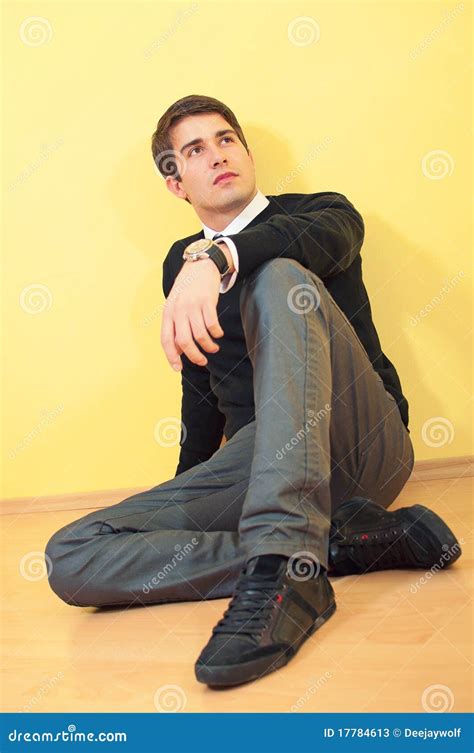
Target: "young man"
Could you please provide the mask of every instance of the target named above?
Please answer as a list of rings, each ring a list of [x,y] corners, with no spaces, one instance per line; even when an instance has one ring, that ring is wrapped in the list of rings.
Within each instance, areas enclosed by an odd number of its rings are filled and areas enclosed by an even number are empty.
[[[51,587],[66,602],[77,606],[146,603],[233,597],[194,666],[197,679],[212,686],[239,684],[264,675],[286,664],[301,646],[334,612],[337,604],[327,575],[359,574],[381,569],[444,566],[455,561],[462,553],[452,532],[436,514],[420,504],[387,512],[413,471],[414,455],[408,427],[408,408],[395,367],[381,350],[362,276],[360,252],[365,231],[362,217],[342,193],[264,195],[257,187],[254,160],[236,117],[226,105],[210,97],[192,95],[175,102],[160,119],[152,139],[152,155],[172,194],[192,205],[203,230],[173,243],[163,264],[164,307],[161,342],[171,366],[181,371],[182,397],[181,449],[175,478],[80,519],[58,531],[47,544]]]

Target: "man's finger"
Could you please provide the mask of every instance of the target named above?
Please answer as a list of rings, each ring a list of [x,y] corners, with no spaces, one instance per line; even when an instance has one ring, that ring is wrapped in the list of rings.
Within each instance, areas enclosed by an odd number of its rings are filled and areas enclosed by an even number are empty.
[[[225,334],[220,324],[218,319],[216,307],[206,301],[203,305],[202,310],[204,322],[207,330],[213,337],[221,337]]]
[[[162,321],[161,336],[161,345],[170,364],[175,370],[180,370],[182,367],[182,363],[175,341],[175,330],[174,321],[170,313],[168,313],[165,308]]]
[[[175,319],[175,329],[176,333],[175,338],[176,345],[178,345],[190,360],[198,365],[207,365],[207,359],[198,349],[194,341],[190,324],[189,319],[185,318],[182,313],[176,321]]]
[[[194,340],[205,350],[209,352],[217,352],[219,349],[219,345],[212,340],[205,325],[202,311],[198,310],[190,316],[190,323]]]

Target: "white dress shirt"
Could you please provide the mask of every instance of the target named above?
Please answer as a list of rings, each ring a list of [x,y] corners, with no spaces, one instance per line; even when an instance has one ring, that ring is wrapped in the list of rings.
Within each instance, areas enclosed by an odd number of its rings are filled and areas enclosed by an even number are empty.
[[[202,223],[205,238],[212,239],[216,233],[220,233],[224,236],[237,233],[244,228],[270,203],[267,197],[258,189],[257,192],[252,200],[246,206],[222,231],[218,231],[211,228]],[[225,275],[221,282],[220,289],[220,293],[225,293],[233,286],[237,277],[239,266],[239,262],[237,250],[233,239],[222,237],[229,249],[233,259],[235,271]],[[222,238],[218,238],[215,243],[219,243]]]

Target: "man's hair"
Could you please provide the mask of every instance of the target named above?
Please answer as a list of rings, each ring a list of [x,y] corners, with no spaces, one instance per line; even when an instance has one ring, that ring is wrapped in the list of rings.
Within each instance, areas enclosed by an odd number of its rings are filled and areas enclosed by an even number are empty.
[[[160,173],[165,177],[169,175],[180,181],[179,165],[173,155],[173,147],[170,136],[170,130],[184,117],[206,113],[220,113],[236,132],[240,140],[248,152],[249,151],[245,137],[236,117],[230,108],[220,101],[211,97],[200,95],[188,95],[173,103],[161,117],[152,136],[151,145],[153,158]]]

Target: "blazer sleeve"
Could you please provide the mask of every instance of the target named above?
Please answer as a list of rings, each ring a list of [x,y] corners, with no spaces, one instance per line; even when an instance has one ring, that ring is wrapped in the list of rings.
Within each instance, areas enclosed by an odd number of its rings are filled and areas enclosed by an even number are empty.
[[[183,366],[181,373],[182,396],[181,401],[181,429],[179,461],[176,469],[175,476],[210,458],[219,447],[222,440],[225,422],[225,416],[219,411],[216,397],[211,388],[208,368],[195,364],[183,353],[181,357]],[[168,297],[176,275],[173,274],[167,258],[163,264],[163,291],[166,299]]]
[[[282,212],[271,216],[268,220],[229,236],[236,244],[239,255],[239,277],[246,277],[266,261],[278,257],[285,257],[295,259],[322,278],[335,275],[347,269],[359,253],[363,242],[365,230],[362,217],[352,204],[344,195],[333,192],[301,195],[301,200],[290,208],[283,207],[283,196],[280,201]],[[274,197],[278,204],[279,196]]]

